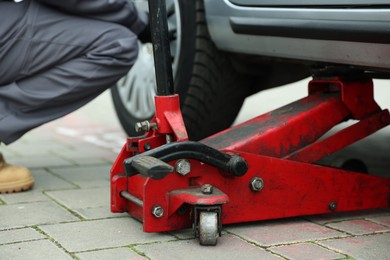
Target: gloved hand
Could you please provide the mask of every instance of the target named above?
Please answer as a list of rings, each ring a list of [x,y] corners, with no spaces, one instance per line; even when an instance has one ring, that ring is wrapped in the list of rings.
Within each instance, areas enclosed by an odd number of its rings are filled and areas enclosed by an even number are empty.
[[[148,18],[148,22],[146,26],[143,31],[140,32],[138,36],[138,39],[143,43],[145,43],[152,42],[151,33],[150,25],[150,21]]]

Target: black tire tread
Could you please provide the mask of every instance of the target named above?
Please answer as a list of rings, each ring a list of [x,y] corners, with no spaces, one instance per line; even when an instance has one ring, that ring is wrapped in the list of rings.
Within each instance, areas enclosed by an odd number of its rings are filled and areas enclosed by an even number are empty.
[[[228,127],[232,124],[249,92],[248,82],[239,74],[234,70],[229,59],[215,47],[214,43],[211,41],[207,27],[203,4],[203,0],[197,0],[196,3],[197,20],[196,33],[195,58],[192,77],[188,88],[187,95],[183,103],[182,111],[186,126],[191,140],[199,140],[212,134]]]

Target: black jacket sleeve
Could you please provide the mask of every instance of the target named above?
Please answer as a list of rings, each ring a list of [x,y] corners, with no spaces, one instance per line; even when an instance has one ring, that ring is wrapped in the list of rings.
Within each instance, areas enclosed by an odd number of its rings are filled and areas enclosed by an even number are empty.
[[[84,16],[115,23],[121,24],[131,29],[134,33],[139,34],[145,27],[148,21],[148,16],[136,7],[133,1],[129,0],[66,0],[62,1],[58,0],[37,0],[42,3],[50,5],[64,11],[77,15]]]

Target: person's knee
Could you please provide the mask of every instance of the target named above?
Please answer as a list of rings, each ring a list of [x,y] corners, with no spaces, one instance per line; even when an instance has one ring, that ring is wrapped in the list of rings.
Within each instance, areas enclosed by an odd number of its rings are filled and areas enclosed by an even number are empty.
[[[117,26],[112,33],[112,37],[117,37],[115,38],[111,38],[113,41],[113,49],[119,48],[116,53],[115,58],[119,61],[131,66],[135,63],[138,55],[138,41],[137,35],[128,29],[121,26]]]
[[[138,54],[138,50],[137,35],[136,35],[128,29],[122,26],[113,24],[113,25],[103,31],[99,41],[95,47],[93,51],[87,54],[99,59],[107,65],[114,66],[118,68],[123,68],[126,72],[134,64],[137,58]]]

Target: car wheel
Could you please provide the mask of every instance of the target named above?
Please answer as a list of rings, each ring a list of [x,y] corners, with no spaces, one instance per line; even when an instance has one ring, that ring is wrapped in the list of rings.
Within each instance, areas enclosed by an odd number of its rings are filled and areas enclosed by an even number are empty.
[[[171,44],[172,61],[175,85],[175,92],[179,94],[182,111],[187,130],[191,140],[198,140],[230,126],[237,115],[245,98],[250,93],[244,78],[234,70],[230,60],[226,55],[218,51],[209,36],[203,4],[203,0],[190,1],[186,0],[166,0],[168,21],[168,27]],[[133,67],[125,77],[120,80],[112,89],[112,97],[118,117],[128,136],[138,135],[133,128],[136,122],[150,119],[154,113],[154,96],[156,93],[152,43],[139,43],[139,56]]]

